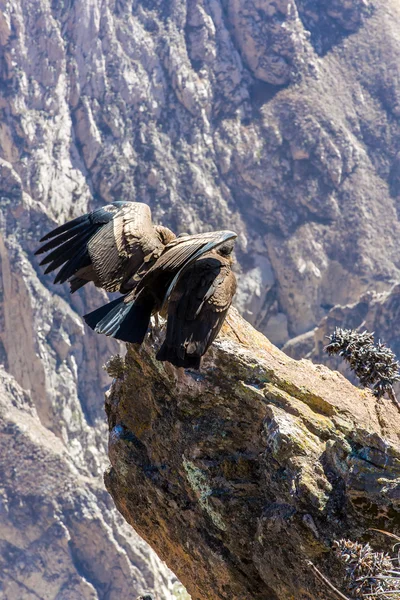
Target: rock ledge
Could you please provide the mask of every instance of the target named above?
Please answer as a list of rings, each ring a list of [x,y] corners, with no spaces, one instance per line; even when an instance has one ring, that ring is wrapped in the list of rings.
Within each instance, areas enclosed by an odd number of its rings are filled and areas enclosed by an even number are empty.
[[[330,593],[312,573],[306,561],[310,560],[340,588],[342,575],[331,550],[333,541],[341,538],[360,539],[369,526],[398,532],[400,520],[400,416],[388,400],[378,403],[369,392],[357,389],[336,372],[304,360],[298,362],[284,355],[232,309],[221,334],[206,357],[200,373],[180,372],[155,360],[155,350],[160,342],[160,331],[155,328],[142,348],[129,347],[125,361],[113,359],[109,368],[115,379],[106,401],[110,433],[109,455],[112,466],[105,476],[106,485],[122,515],[170,566],[185,585],[194,600],[228,599],[281,600],[326,600]]]

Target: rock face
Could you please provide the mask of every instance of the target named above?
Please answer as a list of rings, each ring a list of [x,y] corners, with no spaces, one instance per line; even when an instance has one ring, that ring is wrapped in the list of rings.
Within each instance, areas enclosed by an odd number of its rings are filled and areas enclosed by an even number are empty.
[[[1,361],[8,373],[2,368],[0,375],[0,441],[1,449],[0,492],[1,496],[0,527],[1,565],[0,596],[6,600],[57,599],[73,600],[82,598],[118,600],[151,589],[172,600],[173,577],[168,570],[118,516],[104,489],[101,475],[106,463],[105,441],[106,435],[102,398],[109,379],[101,366],[118,345],[85,333],[78,313],[106,298],[92,293],[91,299],[84,293],[69,305],[67,290],[54,295],[40,282],[23,248],[24,224],[34,239],[40,234],[39,221],[44,226],[50,222],[42,210],[25,195],[27,206],[12,207],[4,220],[0,248],[1,277],[0,282],[0,345]]]
[[[258,600],[326,600],[329,592],[306,566],[309,559],[339,587],[344,587],[332,550],[333,541],[344,537],[358,539],[370,526],[400,533],[400,415],[390,400],[378,404],[372,394],[357,389],[336,372],[304,360],[297,363],[277,349],[232,309],[220,337],[205,358],[202,371],[180,373],[155,361],[155,350],[160,342],[159,331],[155,330],[140,351],[130,346],[125,361],[114,357],[108,369],[116,377],[106,401],[110,433],[109,444],[110,469],[105,476],[106,486],[124,517],[158,552],[185,584],[193,600],[251,599]]]
[[[165,566],[153,557],[147,546],[124,522],[115,510],[112,501],[99,480],[77,467],[65,445],[56,435],[43,426],[31,399],[2,369],[0,375],[0,446],[2,461],[0,484],[0,596],[6,600],[31,600],[35,599],[86,600],[131,598],[136,593],[151,588],[161,592],[163,598],[173,598],[171,577]]]
[[[105,460],[105,431],[102,396],[110,381],[100,367],[118,347],[84,330],[80,315],[105,300],[98,292],[82,291],[71,299],[66,288],[55,288],[41,272],[32,253],[39,239],[51,226],[114,199],[127,198],[149,202],[156,219],[179,232],[224,228],[237,229],[239,289],[236,302],[243,314],[280,346],[299,334],[308,353],[313,329],[335,307],[359,302],[365,292],[387,293],[399,275],[398,237],[400,76],[400,9],[397,0],[334,0],[330,2],[303,0],[16,0],[0,0],[0,358],[14,388],[25,390],[41,426],[63,445],[65,463],[97,488]],[[114,533],[112,510],[103,517],[108,526],[99,535],[120,552],[128,552],[133,570],[142,562],[142,550],[128,550],[130,533]],[[99,598],[106,598],[107,584],[97,584],[94,576],[91,584]],[[6,590],[16,576],[3,571],[1,577]],[[148,570],[143,580],[151,592],[154,581]],[[169,593],[161,583],[154,584],[164,598]],[[100,523],[93,511],[92,531]],[[2,479],[1,484],[11,490],[12,481]],[[83,572],[76,565],[79,582]]]
[[[279,344],[314,327],[332,305],[353,302],[367,290],[385,291],[399,275],[399,258],[394,240],[398,234],[399,161],[398,150],[400,102],[399,71],[399,7],[396,0],[379,3],[372,0],[321,2],[302,0],[177,0],[172,2],[115,0],[83,2],[51,2],[47,0],[19,0],[11,4],[1,2],[0,38],[2,77],[0,145],[4,197],[15,209],[28,203],[27,195],[57,220],[82,211],[92,196],[97,203],[123,197],[150,202],[158,219],[182,232],[223,226],[239,230],[238,270],[242,273],[237,303],[244,315]]]
[[[337,306],[331,309],[314,330],[306,334],[292,339],[284,347],[284,351],[294,358],[307,357],[315,362],[322,363],[340,371],[350,379],[356,381],[355,377],[340,357],[328,356],[324,351],[327,341],[327,336],[333,332],[336,327],[340,327],[362,331],[367,330],[374,333],[376,340],[381,339],[399,358],[400,354],[400,284],[395,284],[389,291],[380,293],[368,292],[361,296],[358,302],[343,306]],[[400,385],[396,383],[396,391],[400,393]]]

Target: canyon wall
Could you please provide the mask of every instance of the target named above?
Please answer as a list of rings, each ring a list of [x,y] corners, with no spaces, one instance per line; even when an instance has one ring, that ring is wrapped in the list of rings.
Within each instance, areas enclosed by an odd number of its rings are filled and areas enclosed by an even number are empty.
[[[33,447],[41,451],[48,431],[48,456],[61,451],[59,474],[65,485],[75,481],[77,499],[83,498],[87,480],[93,506],[101,507],[101,474],[106,462],[106,430],[102,397],[110,382],[102,366],[118,345],[85,330],[80,315],[104,301],[102,293],[85,289],[71,298],[66,287],[54,287],[32,254],[40,237],[54,225],[114,199],[131,199],[150,203],[155,219],[182,233],[226,227],[238,231],[237,266],[240,287],[235,301],[242,314],[279,346],[295,338],[312,355],[314,329],[334,310],[359,303],[366,293],[387,294],[398,278],[400,261],[396,243],[399,232],[400,159],[398,153],[400,137],[400,8],[396,1],[220,0],[17,0],[0,2],[0,358],[3,368],[5,447],[18,443],[18,422],[35,422],[39,432]],[[110,507],[86,512],[81,532],[87,527],[100,540],[108,557],[114,547],[116,563],[125,551],[126,584],[138,594],[148,588],[167,598],[175,582],[162,565],[141,545]],[[68,525],[68,503],[54,501],[45,520],[39,517],[32,540],[20,544],[16,527],[2,531],[1,543],[32,556],[31,542],[44,536],[50,523],[62,523],[68,570],[96,598],[109,598],[110,571],[97,576],[95,553],[75,553],[76,528]],[[43,597],[39,566],[31,564],[32,580],[24,573],[2,570],[4,597],[13,599],[14,585],[27,586],[26,598]],[[9,471],[13,455],[3,454],[2,493],[33,506],[42,498],[39,488],[19,490]],[[35,469],[37,485],[43,474],[38,461],[27,470]],[[13,555],[3,550],[4,560],[12,570]],[[48,597],[73,598],[60,589]]]

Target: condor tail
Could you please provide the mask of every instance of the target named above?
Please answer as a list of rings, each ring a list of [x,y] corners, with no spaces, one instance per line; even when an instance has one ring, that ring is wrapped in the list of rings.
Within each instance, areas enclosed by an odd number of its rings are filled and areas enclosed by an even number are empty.
[[[141,294],[136,299],[130,302],[124,302],[124,297],[115,300],[84,316],[86,323],[95,331],[125,342],[140,344],[142,343],[146,334],[154,305],[154,301],[151,297]]]

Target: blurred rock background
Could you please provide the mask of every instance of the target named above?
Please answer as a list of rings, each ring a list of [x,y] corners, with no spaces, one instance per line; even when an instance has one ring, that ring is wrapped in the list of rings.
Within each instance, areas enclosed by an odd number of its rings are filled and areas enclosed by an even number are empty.
[[[327,361],[321,350],[324,336],[334,324],[372,328],[398,351],[397,316],[400,255],[398,251],[400,192],[400,4],[392,0],[71,0],[0,0],[0,362],[0,391],[2,467],[0,473],[0,595],[7,599],[133,598],[146,590],[155,591],[161,600],[173,599],[174,578],[117,514],[102,485],[107,439],[102,397],[110,382],[101,367],[118,344],[84,330],[80,315],[106,300],[102,293],[88,288],[71,297],[66,286],[57,287],[42,273],[33,254],[39,238],[53,226],[116,198],[149,202],[156,220],[182,233],[226,227],[238,231],[237,266],[239,289],[235,302],[241,313],[274,342],[295,357],[306,356]]]

